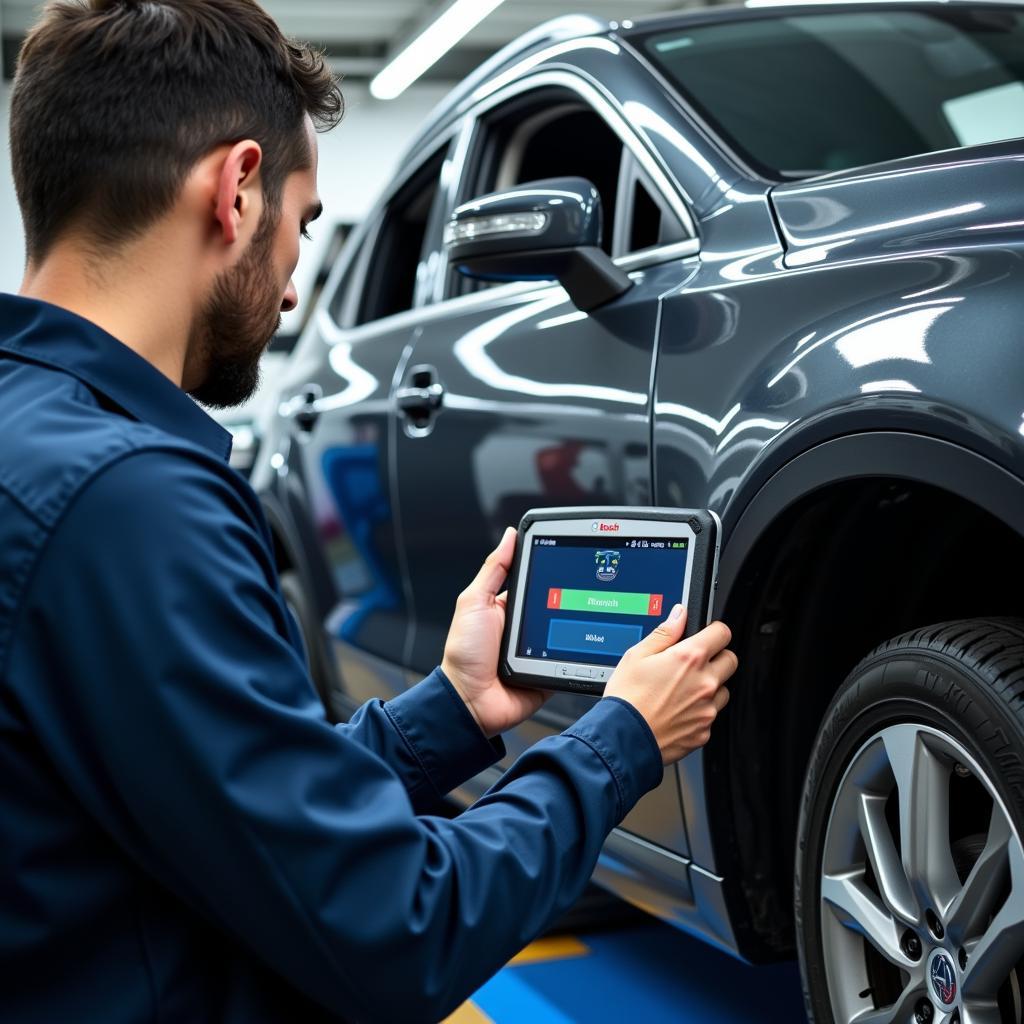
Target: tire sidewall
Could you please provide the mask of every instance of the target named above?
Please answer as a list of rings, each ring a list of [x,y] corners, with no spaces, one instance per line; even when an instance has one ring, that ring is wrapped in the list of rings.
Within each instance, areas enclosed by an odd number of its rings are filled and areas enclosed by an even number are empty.
[[[797,943],[809,1021],[828,1024],[833,1021],[821,948],[820,875],[826,830],[837,789],[852,758],[868,739],[889,724],[916,723],[942,730],[965,747],[985,772],[1004,805],[1019,836],[1024,833],[1024,728],[981,673],[958,662],[955,657],[909,646],[870,656],[850,675],[831,704],[815,742],[804,785],[797,840],[794,895]]]

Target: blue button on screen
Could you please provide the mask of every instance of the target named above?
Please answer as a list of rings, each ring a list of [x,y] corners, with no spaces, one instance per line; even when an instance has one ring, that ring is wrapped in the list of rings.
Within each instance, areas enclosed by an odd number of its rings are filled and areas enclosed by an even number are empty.
[[[642,626],[560,619],[552,619],[549,625],[547,647],[551,650],[620,656],[642,639]]]

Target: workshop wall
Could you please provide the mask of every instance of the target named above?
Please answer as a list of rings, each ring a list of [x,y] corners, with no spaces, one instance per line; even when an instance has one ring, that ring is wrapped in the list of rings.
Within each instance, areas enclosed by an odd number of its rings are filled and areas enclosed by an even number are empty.
[[[2,144],[0,148],[0,292],[15,292],[20,285],[24,264],[24,238],[14,190],[10,161],[9,140],[9,114],[11,85],[3,81],[0,85],[0,129],[2,133]]]

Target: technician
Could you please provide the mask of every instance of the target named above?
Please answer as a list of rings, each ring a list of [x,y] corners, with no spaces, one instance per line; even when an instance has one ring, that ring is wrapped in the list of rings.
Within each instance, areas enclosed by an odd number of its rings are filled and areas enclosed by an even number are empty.
[[[188,396],[222,407],[242,402],[256,385],[260,355],[297,294],[291,282],[302,232],[318,212],[316,135],[341,117],[341,94],[318,54],[286,39],[252,0],[63,0],[49,6],[21,49],[11,109],[11,151],[29,258],[21,295],[0,298],[0,1015],[16,1022],[268,1022],[437,1020],[453,1008],[581,894],[608,833],[671,763],[706,741],[736,664],[720,622],[680,644],[684,616],[678,613],[626,655],[602,700],[563,735],[543,740],[522,756],[485,797],[454,820],[429,815],[444,794],[503,755],[499,734],[532,714],[544,696],[503,687],[495,673],[514,535],[509,531],[459,600],[440,669],[392,702],[370,702],[345,726],[327,724],[302,659],[299,636],[281,596],[267,527],[253,491],[227,466],[230,438]]]

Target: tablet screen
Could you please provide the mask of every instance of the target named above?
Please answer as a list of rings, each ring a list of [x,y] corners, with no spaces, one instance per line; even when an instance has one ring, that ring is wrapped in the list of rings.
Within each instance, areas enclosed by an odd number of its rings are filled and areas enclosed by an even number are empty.
[[[624,653],[663,621],[673,605],[684,600],[689,538],[680,536],[639,536],[597,540],[584,536],[546,536],[536,533],[531,539],[522,617],[516,654],[522,658],[614,666]]]

